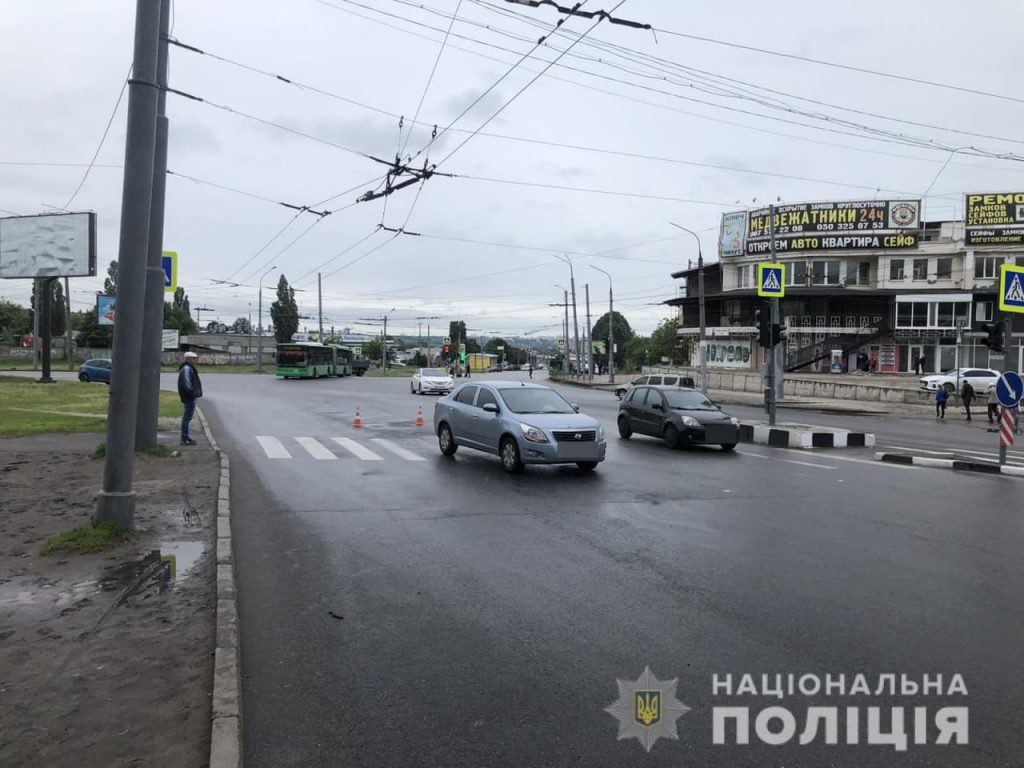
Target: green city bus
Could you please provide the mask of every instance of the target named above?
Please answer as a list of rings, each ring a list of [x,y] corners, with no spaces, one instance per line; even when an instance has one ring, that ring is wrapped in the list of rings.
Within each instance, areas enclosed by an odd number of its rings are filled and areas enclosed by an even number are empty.
[[[294,342],[277,345],[277,362],[276,375],[285,378],[315,378],[335,375],[335,349],[316,342]]]
[[[327,346],[332,349],[334,354],[333,363],[333,375],[341,377],[352,375],[353,351],[348,347],[336,344],[328,344]]]

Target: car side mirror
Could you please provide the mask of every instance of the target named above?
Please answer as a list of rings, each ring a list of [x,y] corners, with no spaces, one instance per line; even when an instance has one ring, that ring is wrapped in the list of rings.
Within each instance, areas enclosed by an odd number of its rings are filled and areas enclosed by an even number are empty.
[[[570,404],[574,411],[578,413],[580,411],[580,407],[579,405],[574,403],[570,403]]]
[[[497,404],[493,403],[487,403],[482,406],[482,410],[489,413],[496,414],[499,412],[499,408]]]

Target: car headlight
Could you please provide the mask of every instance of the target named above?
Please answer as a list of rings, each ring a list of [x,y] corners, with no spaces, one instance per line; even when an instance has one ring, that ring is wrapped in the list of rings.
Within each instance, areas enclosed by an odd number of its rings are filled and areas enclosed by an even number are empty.
[[[597,432],[597,442],[605,442],[605,433],[603,425],[599,425]]]
[[[700,422],[696,419],[692,417],[688,416],[682,416],[681,419],[683,425],[690,427],[699,427],[701,426]]]
[[[733,425],[738,427],[741,423],[739,419],[735,417],[730,417],[730,420]]]
[[[548,443],[549,441],[547,437],[543,431],[530,425],[524,423],[520,423],[520,427],[527,441],[535,443]]]

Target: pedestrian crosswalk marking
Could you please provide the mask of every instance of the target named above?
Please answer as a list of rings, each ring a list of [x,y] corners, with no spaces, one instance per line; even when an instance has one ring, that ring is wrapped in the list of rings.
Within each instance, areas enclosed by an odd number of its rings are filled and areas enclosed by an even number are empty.
[[[337,460],[338,457],[313,437],[296,437],[294,438],[314,459],[321,460]]]
[[[269,459],[290,459],[292,456],[282,443],[276,437],[266,436],[257,436],[256,438]]]
[[[403,459],[410,461],[425,461],[425,458],[414,453],[388,440],[381,438],[374,438],[370,441],[391,452]]]
[[[1014,274],[1008,285],[1004,299],[1005,302],[1024,303],[1024,290],[1021,286],[1019,274]]]
[[[364,460],[382,460],[381,456],[366,448],[350,438],[346,437],[337,437],[332,438],[336,443],[350,452],[358,458]]]

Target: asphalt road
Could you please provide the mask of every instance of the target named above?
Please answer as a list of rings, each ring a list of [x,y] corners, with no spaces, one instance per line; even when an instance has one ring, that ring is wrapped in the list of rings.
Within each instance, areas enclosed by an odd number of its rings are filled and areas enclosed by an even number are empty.
[[[203,408],[232,461],[233,526],[241,612],[245,762],[248,768],[291,766],[1020,766],[1024,740],[1018,719],[1024,700],[1019,672],[1024,622],[1020,480],[874,463],[871,450],[797,452],[743,444],[734,455],[707,448],[671,452],[653,439],[609,437],[608,460],[591,474],[569,467],[529,467],[522,476],[504,476],[495,457],[461,451],[452,460],[441,457],[429,427],[434,398],[412,396],[404,379],[283,381],[270,377],[205,374]],[[893,706],[915,707],[970,706],[970,743],[965,746],[866,746],[863,712],[860,745],[788,744],[712,745],[712,707],[745,705],[755,713],[768,706],[791,706],[801,731],[808,706]],[[963,675],[969,696],[771,698],[713,696],[712,675],[866,674]],[[617,699],[616,679],[635,680],[647,665],[659,680],[678,678],[677,698],[692,709],[678,720],[679,741],[659,740],[648,755],[635,739],[617,740],[617,721],[604,709]],[[956,441],[982,450],[993,436],[960,422],[823,416],[812,421],[876,424],[883,443],[890,439],[941,449]],[[603,421],[611,436],[618,403],[611,393],[563,387],[566,397]],[[413,426],[420,405],[429,426]],[[351,427],[356,405],[366,427]]]

